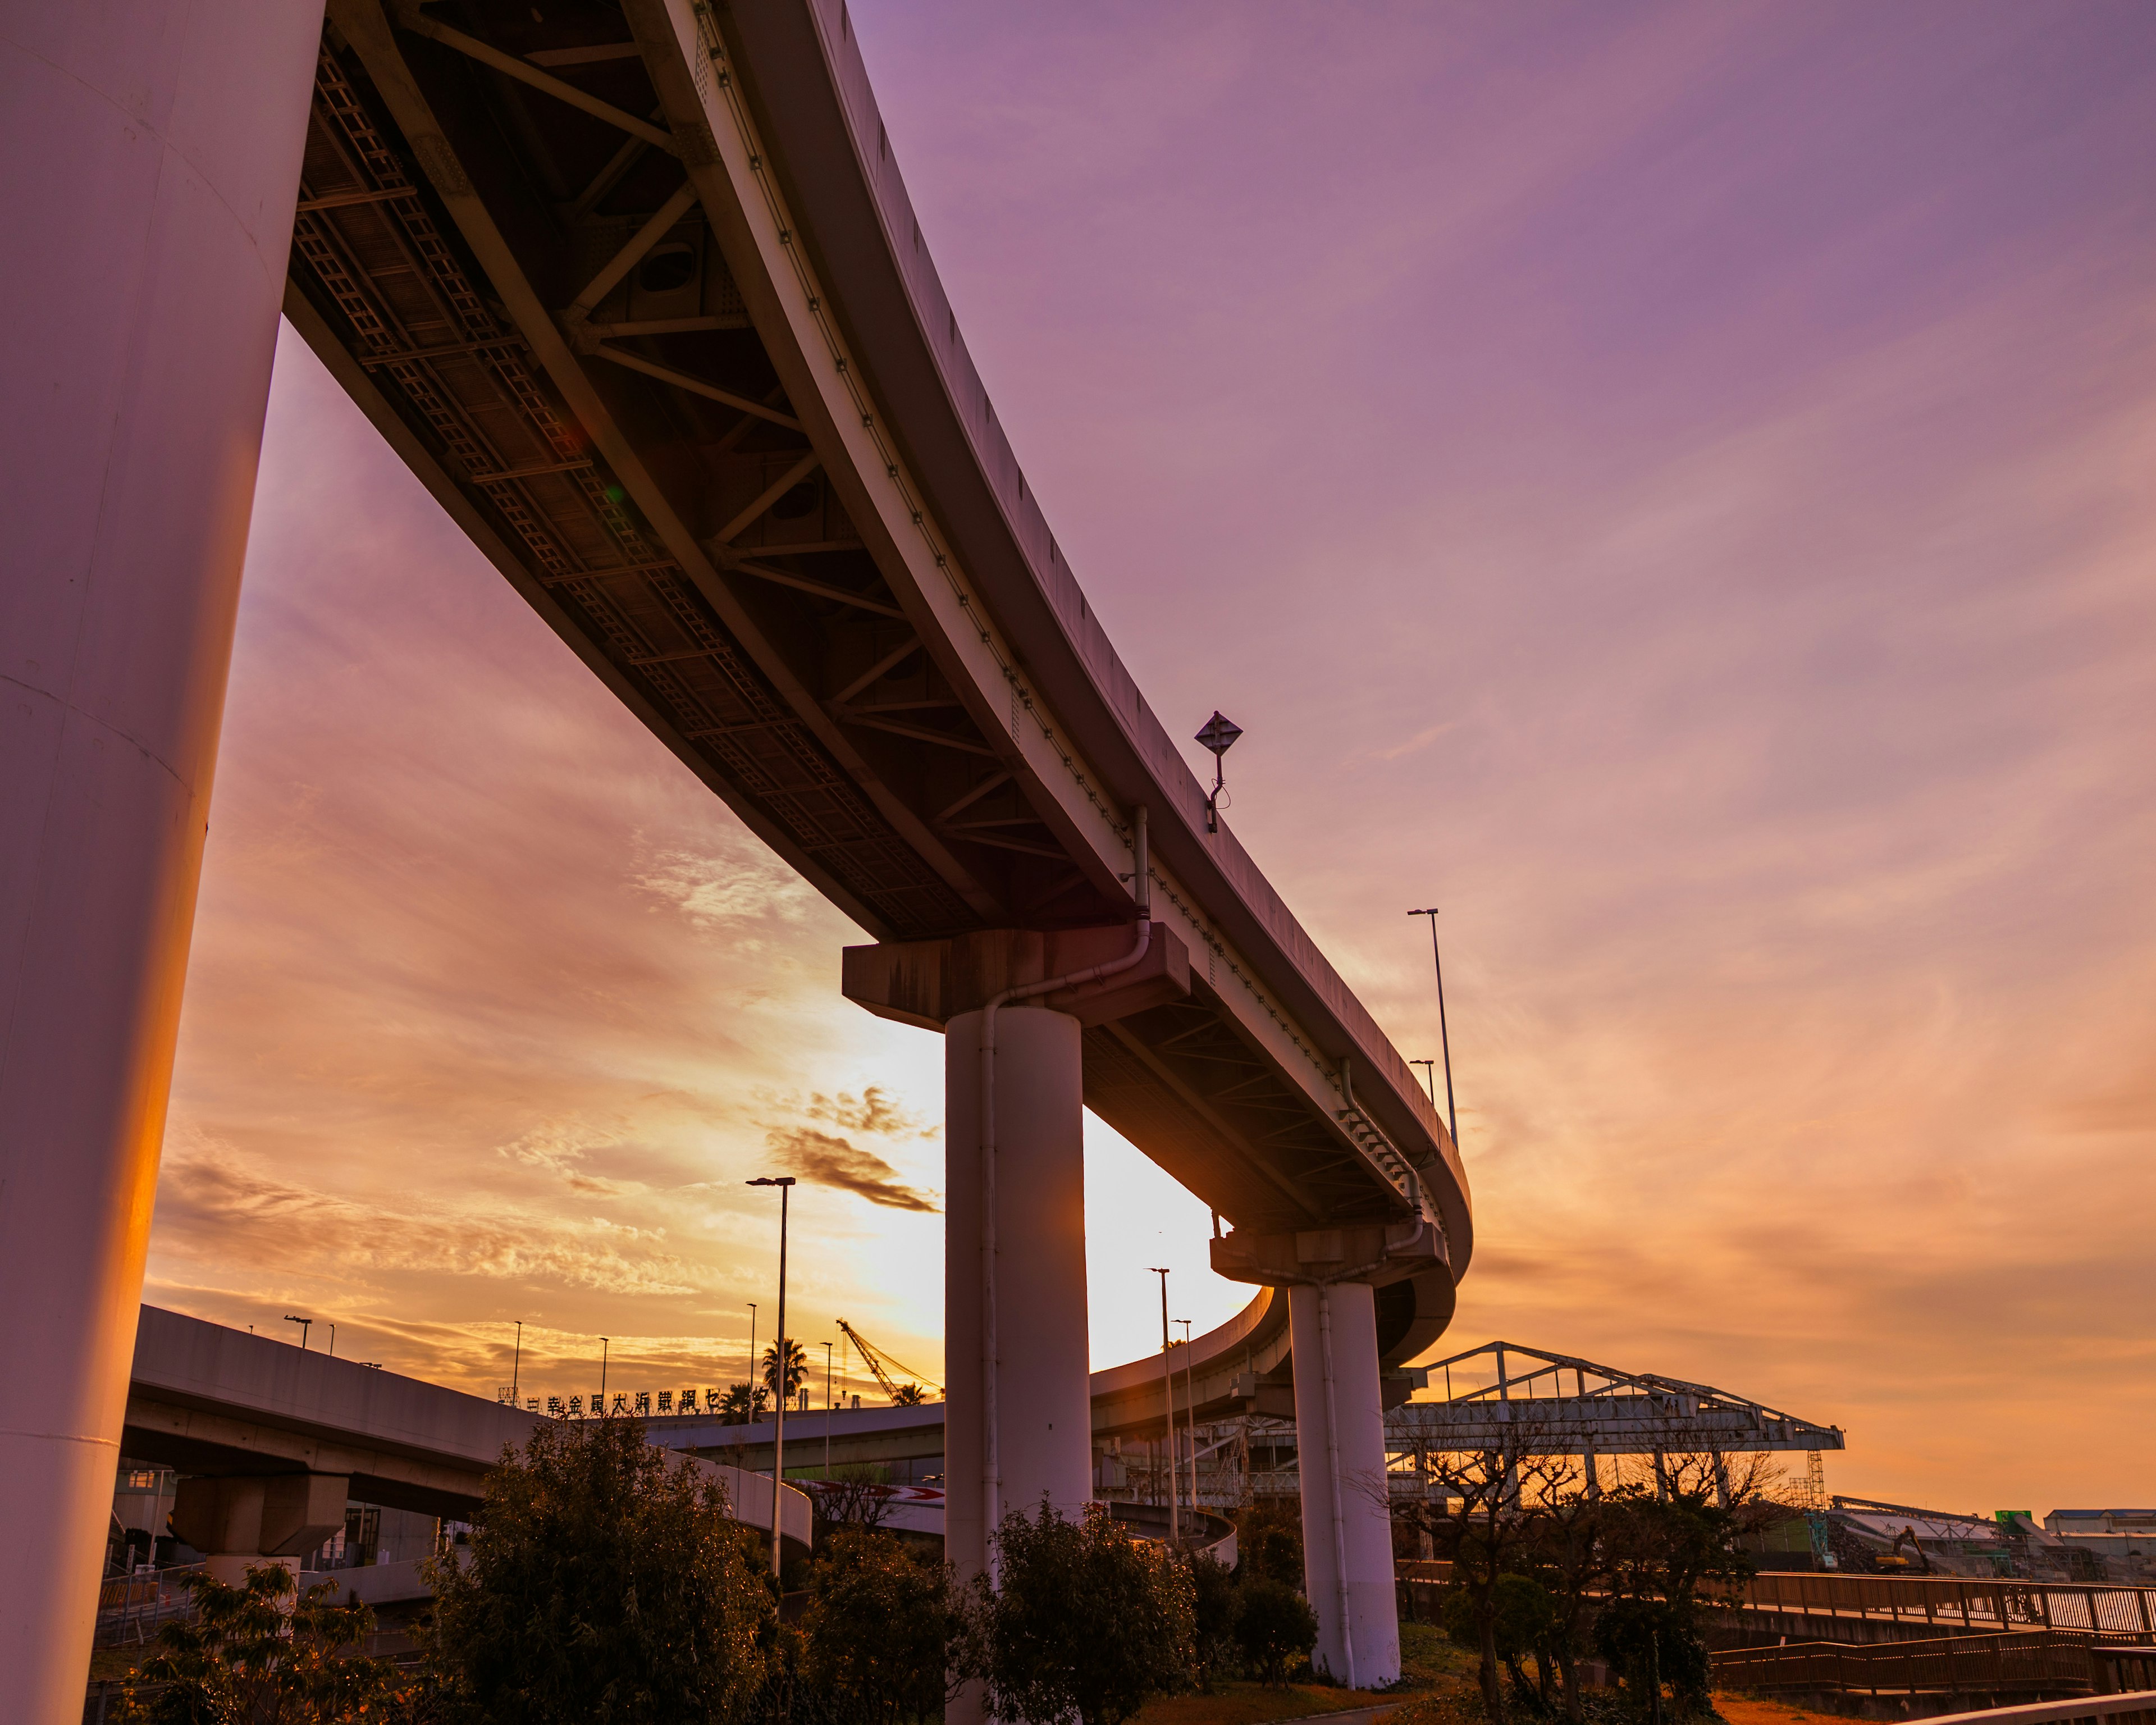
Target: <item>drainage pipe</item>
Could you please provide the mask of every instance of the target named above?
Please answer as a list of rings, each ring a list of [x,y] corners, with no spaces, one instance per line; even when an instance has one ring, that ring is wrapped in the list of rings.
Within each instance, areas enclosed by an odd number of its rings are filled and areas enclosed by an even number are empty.
[[[1340,1615],[1342,1644],[1348,1668],[1344,1677],[1350,1689],[1356,1686],[1355,1655],[1345,1546],[1345,1526],[1342,1503],[1334,1370],[1330,1314],[1330,1283],[1320,1283],[1317,1288],[1320,1343],[1322,1371],[1336,1590]]]
[[[1005,1005],[1111,977],[1136,967],[1147,955],[1150,942],[1150,884],[1147,809],[1142,804],[1135,809],[1133,828],[1134,891],[1139,918],[1132,948],[1120,958],[1067,974],[1005,989],[988,1000],[983,1010],[979,1031],[979,1137],[982,1197],[981,1263],[984,1442],[982,1486],[984,1512],[984,1556],[992,1585],[997,1571],[994,1540],[1000,1517],[1000,1471],[998,1386],[998,1340],[996,1274],[997,1222],[995,1046],[997,1014]]]

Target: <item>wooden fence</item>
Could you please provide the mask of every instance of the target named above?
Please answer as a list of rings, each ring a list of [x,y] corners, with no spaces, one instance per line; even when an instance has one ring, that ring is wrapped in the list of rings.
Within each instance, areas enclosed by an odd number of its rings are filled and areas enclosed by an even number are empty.
[[[2089,1638],[2069,1630],[2036,1630],[1999,1634],[1951,1635],[1930,1640],[1863,1645],[1810,1642],[1717,1651],[1710,1656],[1717,1685],[1743,1690],[1988,1695],[2062,1696],[2093,1692],[2098,1686]]]
[[[2156,1613],[2151,1589],[2015,1580],[1843,1575],[1825,1573],[1766,1573],[1739,1584],[1727,1597],[1730,1605],[1743,1609],[1913,1623],[1964,1631],[2069,1630],[2113,1643],[2156,1644]]]

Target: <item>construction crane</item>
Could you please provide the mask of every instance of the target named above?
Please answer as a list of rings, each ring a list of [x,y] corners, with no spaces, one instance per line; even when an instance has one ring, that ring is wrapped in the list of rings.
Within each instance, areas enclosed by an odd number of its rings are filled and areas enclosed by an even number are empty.
[[[942,1387],[875,1349],[851,1326],[840,1318],[836,1326],[858,1351],[877,1382],[895,1405],[916,1405],[928,1399],[923,1393],[923,1385],[941,1394]],[[901,1383],[901,1378],[919,1380]]]

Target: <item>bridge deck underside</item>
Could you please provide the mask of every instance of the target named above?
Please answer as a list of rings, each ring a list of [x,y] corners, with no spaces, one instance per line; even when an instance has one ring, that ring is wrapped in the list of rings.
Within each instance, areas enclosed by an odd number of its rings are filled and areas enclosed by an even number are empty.
[[[1130,899],[1029,768],[990,692],[976,685],[865,521],[875,508],[817,415],[788,393],[799,357],[767,340],[773,289],[692,164],[711,145],[656,126],[665,104],[617,8],[582,0],[532,8],[480,0],[382,13],[376,0],[334,0],[317,69],[286,306],[331,369],[525,598],[668,747],[797,870],[881,940],[927,939],[998,926],[1043,929],[1123,922]],[[1090,1030],[1084,1042],[1087,1103],[1238,1227],[1291,1229],[1401,1214],[1402,1200],[1215,995],[1201,988],[1188,1000]]]

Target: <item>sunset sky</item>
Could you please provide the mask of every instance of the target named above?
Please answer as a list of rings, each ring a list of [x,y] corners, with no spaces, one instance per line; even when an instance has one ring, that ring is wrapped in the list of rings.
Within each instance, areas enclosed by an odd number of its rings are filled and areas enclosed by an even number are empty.
[[[1009,5],[851,0],[891,137],[970,346],[1061,547],[1155,710],[1185,736],[1217,706],[1240,723],[1229,822],[1406,1056],[1438,1052],[1424,903],[1442,906],[1452,1047],[1480,1242],[1445,1353],[1497,1337],[1718,1384],[1848,1430],[1830,1488],[1964,1511],[2148,1502],[2156,1376],[2156,10],[2121,4],[1705,6]],[[865,937],[790,874],[611,699],[432,504],[288,329],[280,348],[146,1297],[275,1332],[287,1312],[337,1322],[337,1351],[491,1394],[522,1318],[526,1390],[588,1393],[608,1335],[613,1388],[721,1384],[742,1377],[752,1300],[770,1338],[776,1208],[742,1179],[796,1168],[791,1329],[813,1345],[841,1317],[931,1377],[941,1374],[941,1043],[841,1000],[838,949]],[[1175,1315],[1216,1322],[1249,1293],[1204,1271],[1206,1213],[1097,1122],[1088,1122],[1095,1363],[1158,1345],[1152,1263],[1173,1264]]]

